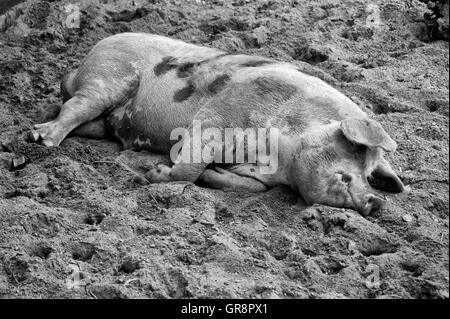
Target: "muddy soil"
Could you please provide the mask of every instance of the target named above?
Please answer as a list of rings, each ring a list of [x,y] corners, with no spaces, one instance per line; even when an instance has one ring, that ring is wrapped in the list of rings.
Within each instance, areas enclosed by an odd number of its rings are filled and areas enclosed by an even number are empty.
[[[424,34],[423,16],[427,6],[416,0],[334,1],[330,0],[304,1],[260,0],[168,1],[152,0],[80,1],[80,27],[69,29],[71,9],[66,12],[68,1],[46,1],[28,0],[8,12],[0,31],[0,298],[264,298],[448,298],[449,280],[449,96],[449,43],[442,41],[428,42]],[[40,123],[55,116],[61,104],[59,82],[64,73],[75,67],[96,42],[110,35],[130,31],[155,33],[229,51],[265,56],[293,63],[306,72],[318,76],[350,97],[383,126],[399,144],[398,151],[388,158],[407,187],[407,192],[397,195],[385,194],[389,205],[382,211],[365,219],[353,211],[316,205],[308,208],[291,190],[281,187],[260,194],[227,193],[184,183],[148,184],[138,173],[168,159],[161,155],[123,152],[117,142],[70,137],[58,148],[51,149],[24,141],[24,136],[34,123]]]

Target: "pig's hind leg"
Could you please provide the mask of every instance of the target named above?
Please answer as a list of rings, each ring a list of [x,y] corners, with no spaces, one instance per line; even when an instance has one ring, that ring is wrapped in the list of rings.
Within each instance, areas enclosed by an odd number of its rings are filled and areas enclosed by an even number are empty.
[[[106,132],[102,116],[118,106],[124,103],[135,94],[139,81],[138,75],[134,71],[125,73],[121,72],[103,72],[99,69],[89,70],[80,68],[77,74],[73,74],[68,77],[63,78],[62,89],[63,98],[66,100],[62,107],[60,112],[56,119],[42,124],[36,124],[30,134],[30,139],[36,142],[40,141],[44,145],[48,147],[59,146],[66,136],[75,129],[74,134],[81,136],[102,138]]]
[[[97,139],[102,139],[107,137],[108,133],[106,128],[105,119],[102,117],[95,120],[93,120],[81,125],[69,133],[69,137],[72,136],[84,137],[88,138]]]

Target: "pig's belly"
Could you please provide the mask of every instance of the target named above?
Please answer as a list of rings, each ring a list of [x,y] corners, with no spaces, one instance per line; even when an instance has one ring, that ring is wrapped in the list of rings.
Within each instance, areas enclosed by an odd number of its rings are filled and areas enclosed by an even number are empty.
[[[184,109],[180,106],[174,108],[173,105],[160,105],[160,107],[155,107],[151,105],[136,105],[131,101],[125,105],[117,108],[111,112],[106,121],[109,132],[122,142],[124,149],[144,150],[142,149],[164,153],[169,153],[171,147],[177,140],[171,141],[170,138],[171,132],[176,128],[187,128],[192,122],[191,116],[186,116],[182,114]]]
[[[155,81],[150,85],[141,85],[135,96],[130,98],[123,106],[116,107],[106,118],[106,122],[109,132],[122,142],[125,149],[143,150],[142,149],[168,154],[172,146],[177,140],[170,140],[171,132],[177,128],[188,128],[192,123],[194,117],[201,105],[205,103],[204,98],[193,96],[187,100],[182,102],[175,102],[173,98],[174,92],[186,86],[185,82],[179,83],[175,83],[171,81],[170,85],[161,81]]]

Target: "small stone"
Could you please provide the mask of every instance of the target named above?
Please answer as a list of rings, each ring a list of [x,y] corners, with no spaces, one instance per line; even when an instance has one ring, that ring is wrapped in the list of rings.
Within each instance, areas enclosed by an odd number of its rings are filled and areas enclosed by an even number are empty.
[[[357,252],[358,250],[357,251],[357,246],[355,242],[350,240],[348,243],[348,250],[353,253]]]
[[[40,138],[40,136],[37,132],[33,131],[31,131],[27,134],[26,139],[26,141],[31,142],[38,142]]]
[[[319,266],[314,260],[310,259],[305,262],[304,266],[307,273],[313,275],[323,275],[323,273]]]
[[[4,168],[9,170],[11,167],[12,159],[14,158],[14,154],[5,152],[0,152],[0,167],[4,167]]]
[[[320,20],[326,18],[328,15],[327,11],[320,7],[316,6],[315,5],[312,9],[312,15],[316,20]]]
[[[4,150],[3,151],[12,153],[16,152],[18,148],[18,144],[17,140],[12,140],[4,140],[0,141],[0,150]]]
[[[267,41],[268,39],[268,35],[269,31],[266,27],[262,26],[258,27],[259,28],[254,29],[252,35],[255,40],[259,46],[260,46],[264,45]]]
[[[16,155],[12,160],[12,161],[11,165],[13,170],[15,170],[20,169],[25,167],[26,163],[26,158],[22,155]]]
[[[407,214],[406,214],[402,216],[402,218],[404,221],[409,223],[413,221],[413,217],[411,215]]]

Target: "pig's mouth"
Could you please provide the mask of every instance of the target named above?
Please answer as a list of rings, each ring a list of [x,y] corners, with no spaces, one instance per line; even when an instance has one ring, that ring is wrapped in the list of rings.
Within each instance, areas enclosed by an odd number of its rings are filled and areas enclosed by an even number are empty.
[[[384,201],[381,197],[371,192],[365,190],[371,187],[367,184],[363,191],[360,187],[356,187],[353,182],[347,183],[337,180],[333,184],[328,187],[326,204],[332,206],[343,208],[347,208],[355,210],[363,216],[367,216],[383,208],[384,204]]]
[[[350,191],[350,194],[352,197],[354,204],[353,210],[354,208],[359,213],[364,216],[367,216],[375,212],[377,212],[381,210],[384,206],[385,205],[385,201],[380,197],[376,195],[371,193],[367,193],[367,194],[362,196],[362,199],[359,199],[360,196],[354,196]]]
[[[341,182],[343,181],[334,180],[332,184],[328,186],[326,193],[326,197],[324,199],[324,204],[340,208],[348,208],[355,209],[355,203],[354,196],[346,183]]]

